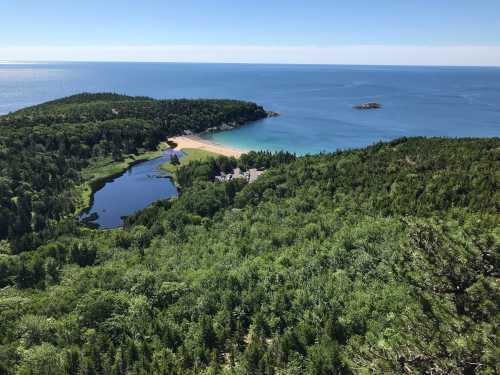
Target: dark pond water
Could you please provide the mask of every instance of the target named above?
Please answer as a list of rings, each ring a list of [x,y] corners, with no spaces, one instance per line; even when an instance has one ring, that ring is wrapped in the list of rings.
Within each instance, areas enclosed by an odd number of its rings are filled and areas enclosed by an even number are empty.
[[[120,226],[123,222],[123,217],[130,215],[146,207],[156,200],[164,199],[177,196],[177,190],[173,183],[159,167],[164,162],[169,161],[171,156],[174,151],[168,149],[161,157],[137,164],[131,167],[122,175],[106,183],[104,187],[94,193],[91,208],[81,216],[82,219],[87,218],[91,215],[97,214],[97,220],[93,221],[102,228],[111,228]],[[176,152],[179,157],[183,154]]]

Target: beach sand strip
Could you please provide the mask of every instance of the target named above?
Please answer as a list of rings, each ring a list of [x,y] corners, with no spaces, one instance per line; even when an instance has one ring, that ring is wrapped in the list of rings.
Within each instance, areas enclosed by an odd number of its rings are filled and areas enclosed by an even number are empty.
[[[183,135],[185,136],[180,136],[169,138],[169,141],[174,141],[177,145],[176,150],[181,150],[187,148],[191,148],[203,150],[222,155],[226,156],[239,158],[245,151],[220,145],[204,139],[198,136],[194,135]]]

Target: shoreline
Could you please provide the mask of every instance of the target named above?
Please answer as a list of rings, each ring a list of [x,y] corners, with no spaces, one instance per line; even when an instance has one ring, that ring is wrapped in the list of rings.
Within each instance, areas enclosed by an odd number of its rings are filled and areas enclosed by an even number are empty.
[[[208,140],[202,138],[197,135],[184,135],[170,138],[168,140],[176,143],[177,145],[174,149],[178,151],[189,148],[202,150],[225,156],[238,158],[242,155],[246,153],[247,151],[217,144]]]

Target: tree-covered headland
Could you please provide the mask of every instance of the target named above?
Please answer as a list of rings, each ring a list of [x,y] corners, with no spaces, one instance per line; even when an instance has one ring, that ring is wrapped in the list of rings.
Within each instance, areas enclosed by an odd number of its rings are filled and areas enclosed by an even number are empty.
[[[126,155],[154,150],[165,136],[234,121],[241,123],[264,117],[266,112],[254,104],[228,101],[162,101],[106,95],[81,95],[21,111],[0,119],[1,206],[0,305],[0,374],[497,374],[500,370],[499,315],[500,163],[500,139],[405,138],[360,149],[300,157],[284,153],[252,152],[237,159],[220,157],[178,166],[176,179],[182,190],[178,199],[158,202],[127,219],[123,228],[105,232],[80,226],[73,216],[74,189],[82,183],[84,172],[105,157],[118,160]],[[233,167],[266,169],[265,173],[251,185],[241,180],[214,182],[214,176]]]
[[[103,164],[122,161],[128,157],[156,150],[161,142],[165,141],[167,136],[177,135],[187,130],[197,132],[231,122],[235,126],[267,117],[266,111],[253,103],[225,100],[154,100],[150,98],[125,96],[114,94],[81,94],[28,108],[0,117],[0,167],[2,171],[0,178],[0,240],[8,240],[15,253],[38,246],[54,233],[67,232],[74,223],[73,212],[79,207],[81,191],[74,187],[87,182],[87,175]],[[71,219],[64,220],[69,214]]]

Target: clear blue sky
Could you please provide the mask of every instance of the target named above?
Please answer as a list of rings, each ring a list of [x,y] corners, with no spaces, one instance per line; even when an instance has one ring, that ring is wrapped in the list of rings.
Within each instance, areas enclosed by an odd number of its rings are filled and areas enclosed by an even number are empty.
[[[185,44],[206,45],[302,46],[377,45],[395,45],[428,46],[487,45],[500,46],[500,0],[352,0],[348,1],[320,0],[178,0],[174,1],[164,0],[0,0],[0,47],[43,46],[88,46],[175,45]]]
[[[2,0],[0,7],[0,45],[24,45],[43,44],[47,45],[130,44],[245,44],[273,45],[386,44],[436,44],[445,45],[468,44],[500,44],[500,0],[377,0],[373,1],[291,0],[254,0],[248,1],[226,0]]]

